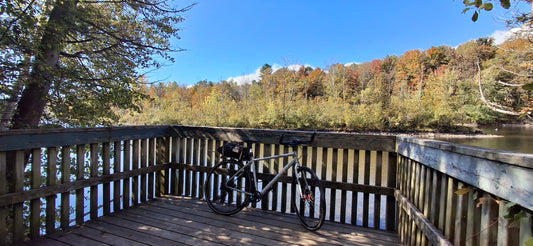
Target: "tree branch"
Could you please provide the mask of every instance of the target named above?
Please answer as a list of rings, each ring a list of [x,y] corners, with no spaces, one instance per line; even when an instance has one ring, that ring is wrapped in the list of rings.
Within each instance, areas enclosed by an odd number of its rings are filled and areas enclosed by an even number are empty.
[[[478,84],[481,97],[481,99],[485,104],[488,107],[492,110],[504,114],[517,116],[521,115],[520,113],[513,110],[502,105],[496,104],[488,101],[485,96],[482,88],[481,79],[481,68],[478,60],[476,63],[478,70]]]

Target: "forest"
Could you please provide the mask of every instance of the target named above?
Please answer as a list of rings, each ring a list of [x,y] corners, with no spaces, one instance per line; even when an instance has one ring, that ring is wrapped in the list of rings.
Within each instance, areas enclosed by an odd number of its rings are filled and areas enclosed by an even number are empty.
[[[138,110],[113,109],[120,117],[119,123],[124,125],[153,124],[172,124],[261,128],[404,132],[415,131],[461,132],[468,131],[467,124],[487,124],[507,122],[526,122],[530,120],[533,101],[531,88],[533,69],[532,42],[517,35],[503,44],[495,45],[492,38],[482,38],[467,42],[457,47],[439,46],[424,50],[410,50],[399,56],[391,55],[384,58],[358,64],[333,64],[326,67],[290,66],[275,70],[268,64],[262,65],[260,80],[240,85],[232,81],[200,81],[191,87],[172,82],[150,84],[142,83],[140,90],[150,97],[142,102]]]

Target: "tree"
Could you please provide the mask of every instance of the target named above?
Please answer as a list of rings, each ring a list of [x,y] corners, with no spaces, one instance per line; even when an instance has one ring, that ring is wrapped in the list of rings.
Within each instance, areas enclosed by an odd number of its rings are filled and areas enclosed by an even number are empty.
[[[169,52],[181,50],[170,47],[170,38],[179,38],[177,24],[185,20],[179,15],[192,7],[176,8],[170,6],[163,0],[149,0],[143,1],[131,0],[93,1],[68,0],[42,1],[15,0],[0,2],[0,35],[2,76],[2,110],[5,119],[14,112],[11,122],[11,129],[32,128],[38,127],[43,119],[53,119],[56,123],[73,126],[110,124],[119,118],[108,108],[113,107],[137,109],[137,101],[146,97],[139,90],[139,70],[159,67],[161,62],[158,57],[172,62]],[[15,108],[13,102],[18,102]]]

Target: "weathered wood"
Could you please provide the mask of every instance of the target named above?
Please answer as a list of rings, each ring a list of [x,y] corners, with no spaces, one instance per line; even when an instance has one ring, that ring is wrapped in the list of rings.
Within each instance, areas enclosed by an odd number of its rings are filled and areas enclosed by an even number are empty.
[[[131,141],[128,140],[123,142],[123,171],[124,173],[130,171],[131,163]],[[123,179],[122,187],[123,189],[122,198],[123,209],[129,208],[130,206],[130,177],[128,177]]]
[[[385,229],[389,231],[395,231],[397,225],[396,224],[397,219],[396,214],[396,204],[394,196],[387,196],[386,201],[386,213],[385,211],[386,222],[385,220],[386,225]],[[397,163],[398,159],[396,154],[389,152],[387,175],[387,182],[386,187],[392,188],[396,188],[398,184],[397,183]]]
[[[13,242],[20,242],[24,240],[25,236],[24,231],[25,229],[23,215],[23,203],[22,202],[11,205],[13,206],[13,221],[12,219],[13,227]],[[24,171],[23,169],[25,160],[25,155],[24,151],[16,151],[16,155],[15,162],[16,162],[15,169],[15,180],[14,189],[17,193],[23,191],[24,179]]]
[[[132,179],[131,184],[132,189],[131,192],[131,198],[132,206],[135,206],[139,204],[140,197],[139,182],[139,176],[134,176],[130,179]],[[131,170],[135,171],[135,170],[139,169],[140,155],[140,140],[136,139],[137,140],[133,140],[132,149],[132,163]]]
[[[70,182],[70,156],[71,146],[63,146],[61,149],[61,174],[62,172],[61,181],[61,185],[68,185]],[[65,229],[69,228],[70,218],[70,198],[68,189],[61,192],[61,212],[60,218],[61,222],[61,229]],[[4,198],[0,198],[0,201],[6,201],[9,199]],[[13,198],[12,199],[13,201],[17,201]],[[55,190],[52,194],[56,193]],[[51,187],[56,187],[54,186],[48,186]],[[46,195],[51,195],[50,193]]]
[[[116,174],[121,172],[122,160],[122,146],[120,141],[115,141],[113,147],[114,145],[113,158],[113,174]],[[121,181],[116,179],[113,183],[113,207],[114,211],[120,211],[121,209]]]
[[[430,242],[434,245],[452,245],[432,223],[428,220],[423,215],[409,200],[398,191],[394,193],[396,198],[399,202],[399,204],[404,211],[407,216],[409,216],[411,221],[415,223],[418,228],[425,234]],[[412,232],[411,236],[414,234]]]
[[[50,242],[68,242],[75,239],[76,245],[96,245],[103,242],[115,245],[136,245],[140,244],[159,245],[177,245],[181,244],[200,245],[310,245],[314,244],[331,245],[400,245],[399,238],[395,233],[387,232],[331,222],[326,222],[319,233],[310,233],[299,225],[298,219],[293,215],[282,215],[278,213],[264,212],[257,209],[247,209],[234,216],[224,216],[215,214],[201,201],[189,198],[165,196],[158,200],[149,202],[141,206],[85,223],[83,226],[39,240],[28,242],[32,245],[45,245]]]
[[[148,164],[148,139],[141,139],[140,146],[140,169],[146,168]],[[140,203],[146,202],[147,200],[147,192],[148,194],[147,187],[147,178],[148,180],[147,174],[144,174],[140,176]]]
[[[109,141],[102,144],[102,175],[108,175],[112,172],[110,172],[111,154],[111,149]],[[111,212],[111,206],[110,208],[111,200],[111,193],[110,182],[107,182],[103,184],[103,214],[108,216]]]
[[[28,200],[35,199],[39,197],[48,196],[52,194],[62,193],[67,193],[71,191],[78,190],[95,185],[107,182],[112,182],[122,180],[127,180],[132,177],[155,172],[169,168],[172,165],[168,163],[166,164],[160,164],[156,166],[151,166],[144,169],[137,169],[114,174],[79,180],[60,184],[53,186],[47,186],[22,192],[12,193],[0,196],[0,207],[8,206]]]
[[[31,129],[20,130],[0,131],[0,151],[5,151],[27,149],[73,145],[129,140],[150,137],[169,136],[169,126],[145,126],[139,127],[135,126],[133,127],[119,127],[97,128],[82,128],[60,129],[41,129],[29,130]]]
[[[5,207],[0,207],[0,244],[8,244],[9,242],[8,232],[9,230],[7,222],[7,218],[9,215],[9,208]],[[6,176],[7,171],[6,164],[7,166],[6,159],[6,152],[0,152],[0,196],[6,194],[8,191],[8,186]]]
[[[76,181],[81,181],[85,179],[85,145],[76,145]],[[85,221],[84,219],[85,213],[84,209],[85,199],[85,192],[84,187],[80,187],[80,188],[76,190],[76,203],[75,207],[76,219],[76,224],[80,225]]]
[[[488,150],[480,148],[461,146],[438,141],[429,141],[398,137],[398,145],[397,149],[398,153],[408,158],[416,161],[459,180],[498,196],[504,199],[513,201],[530,210],[533,210],[533,192],[533,182],[528,181],[533,175],[533,154],[526,154],[492,150]],[[507,175],[500,175],[504,173]]]
[[[90,145],[90,170],[89,168],[91,178],[98,177],[99,153],[98,144],[94,143]],[[94,185],[90,187],[90,219],[96,219],[98,216],[98,185]]]
[[[313,133],[316,133],[315,139],[310,145],[315,147],[338,148],[384,151],[393,152],[395,151],[396,136],[368,135],[345,133],[315,132],[310,131],[278,130],[253,129],[241,128],[207,127],[183,126],[172,126],[172,130],[169,136],[178,137],[204,139],[215,139],[225,141],[241,141],[244,139],[254,139],[266,144],[279,144],[280,137],[284,135],[287,137],[294,137],[303,140],[309,139]]]
[[[30,238],[38,238],[40,235],[40,204],[41,206],[40,198],[36,198],[31,200],[30,205]],[[41,183],[41,148],[32,150],[31,176],[31,189],[36,189],[40,187]]]

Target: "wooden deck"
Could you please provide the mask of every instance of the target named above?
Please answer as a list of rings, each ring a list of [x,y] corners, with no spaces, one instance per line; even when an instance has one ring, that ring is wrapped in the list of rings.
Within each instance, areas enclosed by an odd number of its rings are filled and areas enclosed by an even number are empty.
[[[78,246],[87,245],[324,245],[400,245],[400,240],[396,233],[388,232],[331,222],[326,222],[322,228],[316,232],[309,232],[300,225],[296,216],[278,213],[261,211],[257,209],[249,208],[233,216],[227,216],[217,215],[208,208],[204,201],[186,197],[176,196],[166,196],[137,207],[121,211],[86,223],[82,226],[66,231],[53,234],[34,241],[25,242],[25,245],[74,245]]]

